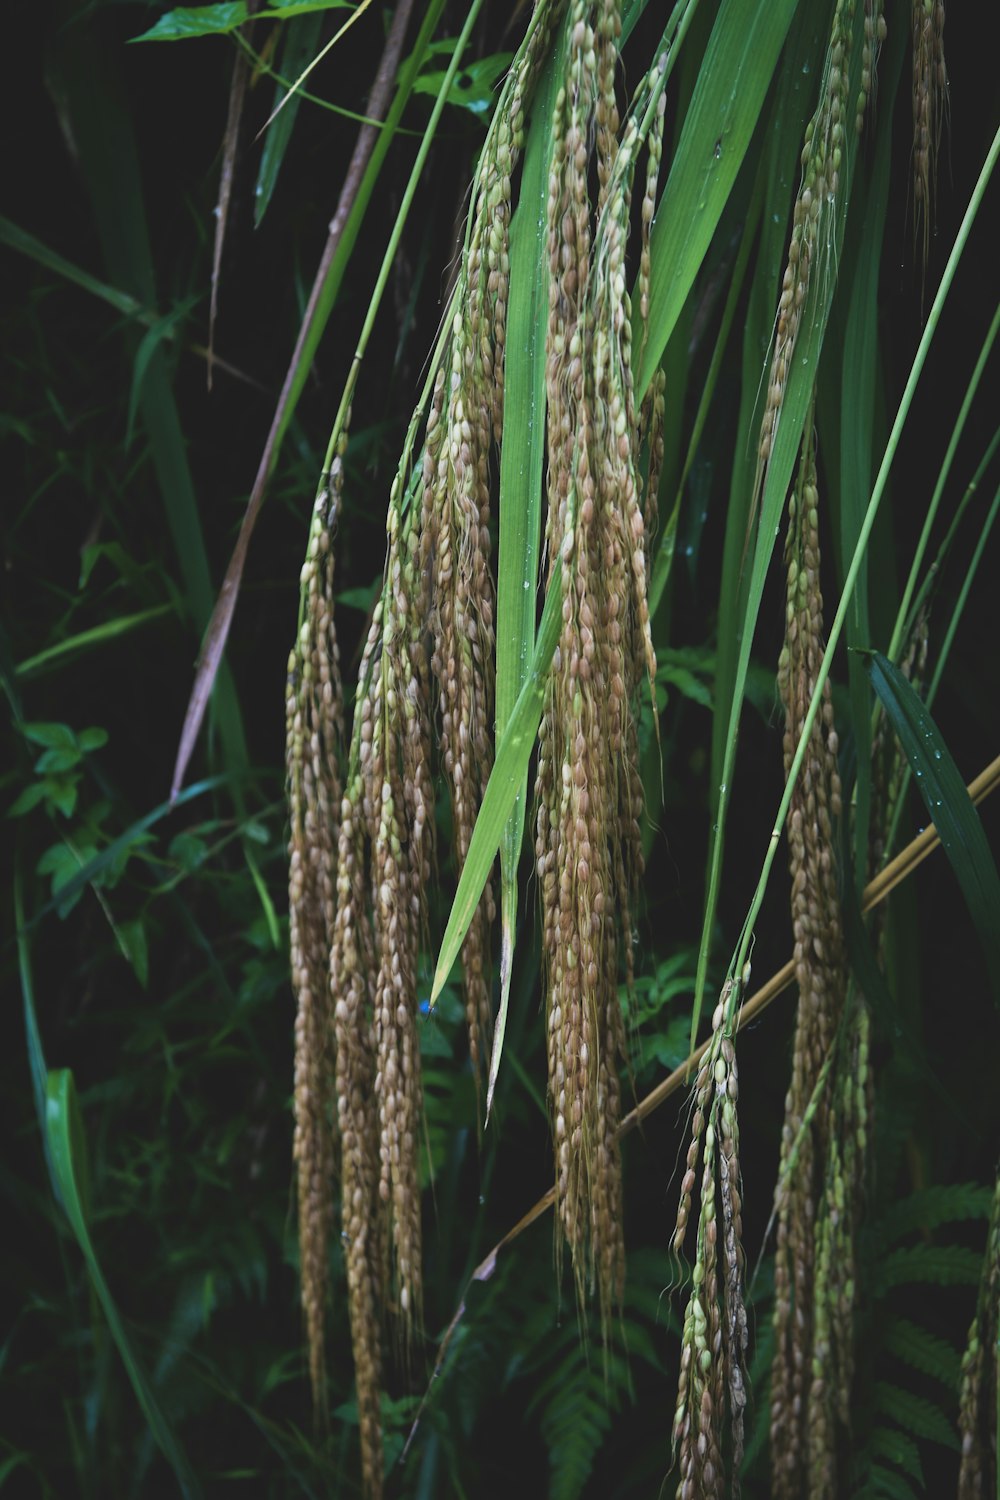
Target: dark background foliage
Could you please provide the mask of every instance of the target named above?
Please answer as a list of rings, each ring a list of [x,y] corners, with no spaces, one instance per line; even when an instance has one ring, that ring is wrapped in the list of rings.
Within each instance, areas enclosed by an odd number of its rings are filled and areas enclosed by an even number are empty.
[[[263,225],[253,229],[253,189],[273,82],[260,78],[249,92],[222,271],[216,350],[248,379],[218,371],[209,395],[203,358],[219,161],[235,47],[229,40],[126,47],[162,9],[137,3],[35,4],[8,5],[3,215],[75,264],[162,314],[182,309],[156,354],[178,415],[205,544],[177,543],[143,411],[129,409],[143,375],[143,328],[33,258],[3,246],[3,580],[0,667],[8,707],[0,788],[4,810],[2,1069],[0,1483],[12,1494],[154,1495],[171,1489],[48,1182],[31,1089],[22,1005],[28,961],[48,1065],[74,1069],[90,1161],[93,1241],[137,1351],[207,1493],[353,1493],[357,1466],[346,1314],[339,1282],[332,1311],[333,1436],[313,1442],[302,1351],[290,1182],[292,1005],[287,975],[283,779],[283,683],[309,508],[330,423],[417,141],[395,140],[254,538],[227,657],[246,740],[244,766],[215,715],[191,773],[225,780],[153,826],[71,901],[53,902],[52,882],[104,850],[165,798],[204,618],[192,577],[217,585],[229,557],[357,126],[305,103]],[[464,1318],[408,1459],[393,1469],[393,1494],[500,1494],[551,1475],[554,1494],[655,1494],[667,1467],[678,1317],[666,1252],[683,1113],[673,1104],[651,1119],[626,1151],[627,1360],[582,1349],[570,1297],[555,1288],[548,1222],[532,1228],[469,1293]],[[991,1180],[997,1139],[996,1026],[990,983],[956,885],[940,853],[894,898],[889,967],[922,1061],[906,1066],[887,1036],[879,1042],[881,1151],[868,1261],[883,1254],[878,1218],[917,1188]],[[387,1422],[394,1459],[470,1269],[551,1181],[530,885],[497,1116],[480,1145],[455,995],[423,1024],[434,1188],[427,1198],[427,1356],[410,1378],[393,1373]],[[406,233],[356,399],[338,561],[342,652],[349,681],[382,557],[385,492],[448,281],[482,123],[471,111],[449,107]],[[664,796],[636,939],[644,1023],[635,1045],[638,1094],[683,1057],[705,874],[710,716],[700,701],[677,690],[664,717]],[[889,603],[910,558],[929,489],[996,294],[994,241],[980,223],[957,282],[906,436],[875,563]],[[764,604],[756,700],[746,713],[721,914],[725,950],[743,918],[780,790],[780,738],[772,685],[782,617],[779,584]],[[952,107],[927,281],[933,288],[995,123],[996,17],[957,7],[947,35]],[[670,643],[712,651],[732,431],[723,411],[704,441],[681,519],[685,557],[671,599]],[[1000,556],[991,543],[934,712],[966,777],[995,753],[1000,672],[992,581]],[[786,997],[740,1043],[748,1247],[753,1260],[769,1213],[793,1011]],[[919,333],[922,292],[910,234],[908,102],[902,90],[879,314],[887,408],[892,412]],[[960,1349],[975,1297],[966,1284],[872,1295],[865,1315],[872,1356],[861,1378],[894,1380],[955,1420],[955,1387],[895,1366],[878,1342],[893,1315],[917,1320]],[[321,96],[361,111],[385,32],[378,5],[311,80]],[[754,966],[761,979],[788,957],[787,895],[778,876],[760,921]],[[996,381],[977,403],[954,482],[956,500],[993,430]],[[146,611],[159,611],[136,627],[26,672],[22,664],[73,636]],[[45,748],[24,724],[106,731],[38,771]],[[511,47],[521,21],[493,6],[476,41],[481,56]],[[947,1245],[979,1253],[983,1223],[974,1217],[942,1230]],[[925,1451],[931,1493],[955,1471],[947,1448]],[[972,537],[941,581],[941,619],[959,587]],[[757,1330],[767,1337],[767,1261],[755,1286]],[[15,881],[23,900],[22,969],[14,939]],[[415,96],[404,123],[422,129],[431,101]],[[48,775],[56,789],[18,810],[26,791]],[[996,848],[998,809],[984,807],[984,826]],[[903,822],[907,836],[924,818],[915,802]],[[452,887],[444,865],[439,916]],[[859,1405],[859,1443],[872,1425]]]

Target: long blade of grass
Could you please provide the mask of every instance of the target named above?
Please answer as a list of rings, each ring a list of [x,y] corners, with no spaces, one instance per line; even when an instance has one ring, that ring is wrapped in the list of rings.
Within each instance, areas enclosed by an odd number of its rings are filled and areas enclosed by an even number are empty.
[[[132,1345],[95,1253],[88,1226],[89,1213],[85,1145],[73,1074],[66,1068],[47,1072],[45,1126],[55,1182],[65,1212],[84,1257],[91,1280],[135,1393],[154,1439],[173,1469],[182,1493],[186,1498],[201,1495],[200,1487],[162,1411],[140,1361]]]
[[[157,314],[144,306],[137,298],[95,277],[61,255],[35,236],[0,214],[0,242],[71,282],[107,303],[123,314],[151,326],[157,320]]]
[[[709,245],[745,155],[798,0],[722,0],[654,224],[651,240],[651,273],[649,335],[637,372],[636,395],[640,401],[647,389]],[[719,81],[732,79],[733,87],[719,88]]]
[[[298,90],[278,119],[273,122],[265,137],[254,194],[254,227],[259,227],[270,203],[291,138],[298,110],[302,100],[302,91]],[[293,19],[284,30],[283,43],[277,72],[283,75],[298,74],[315,49],[323,20],[322,12],[313,12]],[[281,99],[282,87],[280,83],[276,85],[275,104]]]
[[[88,1270],[134,1389],[153,1436],[173,1468],[184,1496],[198,1497],[200,1489],[185,1456],[161,1410],[132,1346],[93,1250],[87,1225],[88,1216],[86,1163],[82,1131],[72,1074],[67,1070],[50,1071],[47,1066],[36,1009],[28,927],[25,917],[20,860],[15,862],[13,887],[15,928],[29,1065],[40,1135],[55,1197],[65,1212],[84,1255]]]
[[[506,825],[524,780],[541,718],[545,679],[561,630],[562,594],[560,576],[557,568],[548,590],[530,669],[504,731],[473,832],[466,860],[458,884],[435,969],[430,1002],[432,1007],[446,984],[496,858]]]
[[[71,636],[18,663],[14,668],[15,676],[27,678],[60,665],[66,657],[102,644],[137,629],[153,620],[175,612],[174,605],[160,605],[126,616],[119,616],[102,624]]]
[[[528,674],[534,646],[542,502],[542,476],[545,445],[545,342],[547,318],[547,189],[552,150],[552,108],[563,42],[541,81],[526,145],[519,200],[510,229],[510,286],[504,394],[504,429],[500,460],[499,542],[497,574],[496,685],[496,741],[500,743]],[[501,840],[501,933],[500,998],[491,1051],[486,1107],[488,1122],[502,1054],[510,993],[518,899],[518,866],[523,839],[527,796],[527,765]]]
[[[981,823],[945,741],[924,704],[898,667],[877,651],[864,656],[869,679],[893,727],[956,876],[983,947],[997,1001],[1000,1005],[1000,877]]]

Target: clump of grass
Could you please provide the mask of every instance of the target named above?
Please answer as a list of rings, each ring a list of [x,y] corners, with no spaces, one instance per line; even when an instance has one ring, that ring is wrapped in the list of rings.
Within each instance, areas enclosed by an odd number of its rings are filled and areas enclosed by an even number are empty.
[[[733,1035],[740,999],[749,977],[749,964],[743,977],[727,981],[712,1019],[713,1036],[694,1083],[691,1134],[672,1244],[675,1255],[683,1253],[700,1163],[702,1168],[695,1258],[683,1326],[679,1386],[672,1427],[672,1450],[679,1472],[677,1500],[713,1500],[727,1492],[726,1469],[732,1476],[732,1493],[737,1493],[744,1446],[744,1414],[747,1398],[746,1356],[748,1329],[744,1295],[744,1253],[742,1243],[742,1202],[739,1160],[738,1075]]]

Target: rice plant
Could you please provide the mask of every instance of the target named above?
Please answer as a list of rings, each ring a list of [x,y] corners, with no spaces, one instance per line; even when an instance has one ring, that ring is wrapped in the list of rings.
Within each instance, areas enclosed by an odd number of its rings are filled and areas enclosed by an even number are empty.
[[[996,1486],[997,1106],[984,1077],[997,1042],[1000,894],[995,858],[996,715],[988,566],[996,561],[995,274],[984,229],[1000,142],[979,29],[937,0],[678,0],[666,15],[641,0],[540,0],[514,8],[397,4],[162,7],[136,24],[67,6],[45,65],[105,259],[100,269],[38,220],[0,222],[29,292],[10,320],[27,499],[12,534],[13,574],[57,584],[19,593],[0,651],[12,729],[10,905],[30,1067],[12,1088],[43,1148],[11,1174],[10,1198],[34,1228],[10,1262],[24,1307],[0,1369],[17,1412],[1,1461],[49,1493],[174,1486],[191,1495],[243,1474],[268,1493],[496,1494],[545,1479],[551,1495],[990,1495]],[[182,264],[151,251],[129,111],[113,78],[126,38],[135,71],[177,92],[202,64],[229,98],[218,162],[185,192],[202,239]],[[106,652],[169,619],[177,691],[161,706],[137,647],[138,715],[107,690]],[[50,550],[43,452],[57,454],[57,496],[100,496],[78,583]],[[61,294],[86,304],[97,390],[126,433],[124,455],[104,451],[71,321],[44,313]],[[46,1446],[34,1410],[47,1386],[60,1391],[66,1431]],[[156,725],[155,789],[129,751],[146,722]],[[222,447],[231,506],[202,503]],[[85,996],[57,1003],[61,943]],[[334,185],[312,169],[317,140],[343,165]],[[284,763],[272,743],[283,693]]]

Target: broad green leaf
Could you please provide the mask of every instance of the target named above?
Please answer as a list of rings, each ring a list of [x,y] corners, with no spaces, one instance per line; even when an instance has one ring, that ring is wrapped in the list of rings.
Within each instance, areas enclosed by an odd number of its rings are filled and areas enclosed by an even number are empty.
[[[58,747],[45,750],[35,763],[34,770],[40,774],[59,774],[71,770],[79,764],[82,758],[82,752],[75,744],[70,747]]]
[[[962,777],[932,717],[902,672],[880,652],[864,656],[871,683],[894,729],[928,811],[956,875],[983,947],[994,991],[1000,1003],[1000,877],[981,822]]]
[[[77,740],[81,750],[88,753],[107,745],[109,737],[107,731],[101,727],[96,726],[85,729],[78,734]]]
[[[152,41],[174,41],[219,34],[227,34],[237,29],[251,18],[247,0],[221,0],[223,2],[204,6],[175,8],[166,14],[147,31],[131,40],[135,42]],[[253,18],[285,20],[305,14],[336,9],[352,8],[349,0],[272,0],[272,4],[256,11]]]
[[[45,1128],[55,1184],[64,1210],[84,1257],[93,1286],[153,1437],[171,1465],[184,1496],[200,1495],[200,1487],[166,1420],[127,1333],[96,1256],[88,1228],[89,1208],[85,1143],[72,1072],[66,1068],[47,1072],[45,1103]]]
[[[722,0],[654,224],[651,242],[650,332],[635,382],[638,399],[644,395],[705,255],[749,144],[798,0]],[[733,80],[732,87],[719,86],[725,80]]]
[[[558,567],[548,589],[530,670],[503,735],[474,829],[437,961],[430,1000],[434,1005],[450,975],[498,852],[503,835],[503,831],[525,777],[541,717],[545,679],[561,630],[562,594]]]
[[[506,51],[475,60],[466,64],[450,84],[444,96],[448,104],[464,108],[480,117],[490,114],[496,101],[496,85],[510,63],[512,54]],[[414,81],[413,92],[438,96],[445,76],[444,71],[430,71],[422,74]]]
[[[504,429],[500,460],[500,485],[496,655],[496,739],[499,744],[528,674],[534,643],[541,521],[542,476],[545,444],[545,343],[547,319],[547,188],[552,149],[552,106],[559,61],[565,52],[561,41],[556,59],[550,63],[539,89],[526,148],[518,206],[511,224],[511,270],[504,396]],[[488,1120],[504,1044],[513,960],[518,896],[518,865],[523,839],[526,805],[526,778],[522,780],[501,841],[501,944],[500,1001],[492,1045],[486,1111]]]
[[[8,809],[5,816],[10,817],[19,817],[30,811],[48,796],[48,787],[46,781],[32,782],[32,783],[25,787]]]
[[[75,748],[76,738],[71,728],[63,723],[25,723],[20,726],[23,736],[33,743],[50,748]]]

